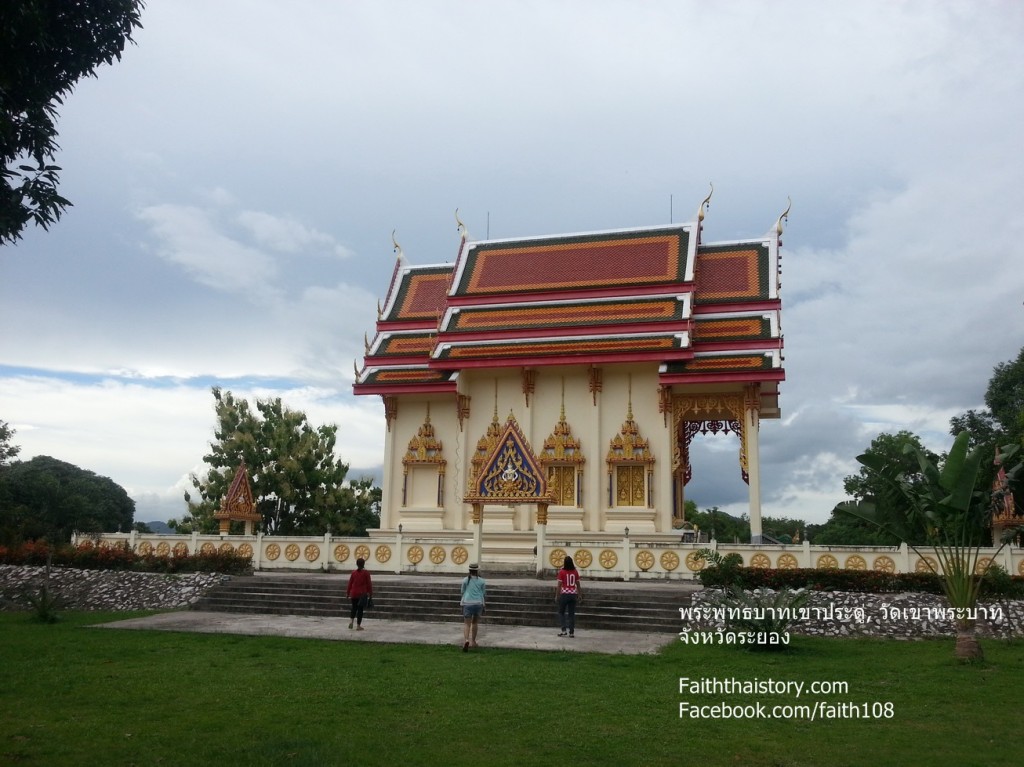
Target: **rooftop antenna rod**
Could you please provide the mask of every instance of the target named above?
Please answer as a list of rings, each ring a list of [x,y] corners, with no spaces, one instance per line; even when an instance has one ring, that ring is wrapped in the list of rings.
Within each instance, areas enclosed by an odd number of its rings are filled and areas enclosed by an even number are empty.
[[[670,194],[670,223],[674,223],[673,214],[673,196],[674,195]]]
[[[490,216],[490,214],[488,210],[487,212],[487,220],[486,235],[486,239],[490,240],[489,239]]]

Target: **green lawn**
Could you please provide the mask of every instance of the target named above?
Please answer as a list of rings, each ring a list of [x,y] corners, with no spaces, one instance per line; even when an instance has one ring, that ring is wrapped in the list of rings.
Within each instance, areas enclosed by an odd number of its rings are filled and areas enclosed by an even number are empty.
[[[986,663],[960,666],[952,658],[952,641],[910,642],[795,638],[786,655],[768,656],[732,648],[673,645],[657,656],[616,656],[484,649],[467,655],[449,647],[91,629],[87,625],[135,615],[71,613],[55,625],[34,624],[25,613],[0,613],[0,765],[183,765],[563,765],[567,767],[644,765],[832,765],[1019,765],[1024,642],[985,642]],[[892,702],[892,718],[831,720],[680,719],[680,704],[778,705]],[[835,679],[849,684],[848,693],[828,696],[679,694],[679,677],[805,682]]]

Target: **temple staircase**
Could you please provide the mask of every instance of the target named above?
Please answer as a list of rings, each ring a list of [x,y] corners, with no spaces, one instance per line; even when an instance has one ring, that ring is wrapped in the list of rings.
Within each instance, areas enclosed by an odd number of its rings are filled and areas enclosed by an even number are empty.
[[[209,590],[191,609],[205,611],[315,616],[349,618],[350,603],[345,594],[346,580],[309,577],[261,575],[233,577]],[[679,608],[691,605],[690,590],[684,587],[654,589],[623,583],[586,589],[584,601],[577,607],[576,622],[580,628],[660,632],[678,632],[680,628]],[[462,621],[459,600],[461,578],[440,579],[412,577],[390,580],[374,580],[374,607],[366,613],[376,619],[457,623]],[[553,582],[522,578],[488,582],[485,621],[498,625],[555,626],[557,621]]]

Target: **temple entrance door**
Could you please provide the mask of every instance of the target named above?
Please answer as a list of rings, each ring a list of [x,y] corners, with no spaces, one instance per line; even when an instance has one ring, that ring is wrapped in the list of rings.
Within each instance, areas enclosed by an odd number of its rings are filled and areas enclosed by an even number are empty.
[[[480,562],[483,556],[483,540],[482,535],[484,508],[485,504],[535,504],[537,509],[536,527],[538,540],[537,553],[543,552],[548,507],[553,501],[548,487],[546,474],[518,425],[514,416],[510,413],[501,436],[497,439],[490,455],[480,463],[476,476],[471,480],[468,493],[463,500],[471,505],[474,528],[474,544],[476,561]],[[541,558],[537,557],[538,573]]]

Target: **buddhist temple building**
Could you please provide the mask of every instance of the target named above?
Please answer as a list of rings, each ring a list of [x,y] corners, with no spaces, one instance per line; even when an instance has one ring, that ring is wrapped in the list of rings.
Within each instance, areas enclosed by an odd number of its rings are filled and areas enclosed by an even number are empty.
[[[759,427],[763,419],[779,419],[779,384],[784,380],[780,290],[781,217],[765,236],[730,242],[702,242],[705,199],[692,222],[621,230],[474,241],[462,224],[455,263],[413,266],[396,243],[397,261],[372,339],[367,335],[364,363],[356,368],[355,394],[381,396],[387,427],[380,531],[475,534],[484,561],[528,560],[543,537],[678,533],[684,524],[685,487],[692,476],[688,450],[695,434],[732,433],[736,446],[735,482],[747,483],[753,543],[761,540]]]
[[[247,469],[243,460],[239,466],[225,496],[222,500],[220,507],[212,516],[219,522],[219,533],[224,534],[230,534],[231,522],[240,521],[244,523],[244,534],[248,536],[253,535],[254,525],[262,522],[262,515],[256,506]]]

